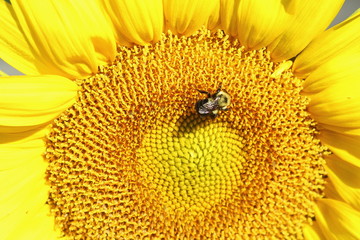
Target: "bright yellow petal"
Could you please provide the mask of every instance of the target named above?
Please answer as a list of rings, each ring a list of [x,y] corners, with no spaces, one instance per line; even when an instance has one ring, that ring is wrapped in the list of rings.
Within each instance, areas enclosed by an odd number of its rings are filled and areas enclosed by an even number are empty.
[[[326,159],[326,170],[328,174],[330,180],[329,184],[333,185],[328,190],[328,184],[325,190],[326,197],[344,201],[357,210],[360,211],[360,167],[354,165],[348,162],[341,159],[334,155],[332,155]],[[340,196],[340,198],[337,197]]]
[[[304,93],[309,96],[312,100],[310,104],[309,110],[320,123],[320,126],[341,133],[345,133],[353,135],[360,135],[358,114],[356,109],[360,109],[359,103],[360,91],[358,91],[360,75],[360,52],[346,52],[338,55],[327,61],[311,72],[304,82]]]
[[[78,1],[33,1],[30,3],[27,1],[14,1],[12,4],[18,21],[30,46],[37,61],[36,63],[39,73],[61,75],[70,78],[77,78],[86,77],[93,73],[97,72],[98,66],[105,64],[113,60],[116,53],[115,38],[111,27],[109,23],[95,0],[89,0],[84,6],[84,2]]]
[[[106,13],[109,15],[114,25],[114,30],[117,34],[118,41],[124,45],[130,45],[133,43],[141,45],[145,45],[149,43],[154,43],[160,40],[163,28],[163,11],[162,0],[131,0],[133,1],[122,0],[118,1],[102,0]]]
[[[45,175],[47,163],[42,156],[45,150],[45,144],[42,138],[45,136],[46,128],[42,128],[33,131],[31,135],[24,137],[24,133],[13,134],[12,141],[0,144],[0,192],[0,239],[11,239],[11,235],[23,234],[27,233],[29,237],[34,233],[43,233],[45,236],[54,233],[54,221],[48,217],[50,212],[43,212],[42,210],[47,202],[49,187],[46,183]],[[46,225],[33,225],[34,222],[46,218],[50,220]],[[1,140],[7,135],[0,133]],[[40,235],[36,239],[47,239]],[[28,225],[32,225],[33,229],[27,229]],[[36,221],[34,217],[40,217]],[[15,238],[18,239],[26,239],[24,238]]]
[[[283,32],[288,23],[289,17],[285,10],[284,5],[281,1],[275,0],[264,1],[262,0],[248,0],[238,1],[226,0],[221,2],[221,10],[222,28],[229,34],[236,37],[240,40],[241,44],[250,49],[258,49],[266,46],[270,43]]]
[[[211,30],[215,30],[214,31],[220,27],[220,1],[216,1],[215,6],[212,12],[211,12],[206,25],[207,29]]]
[[[311,100],[308,106],[308,110],[316,121],[322,124],[324,124],[346,128],[360,128],[360,81],[355,78],[347,78],[340,82],[335,84],[331,84],[321,91],[316,93],[306,94]]]
[[[39,74],[35,64],[36,61],[24,36],[19,29],[16,21],[13,17],[14,12],[10,5],[5,1],[0,1],[0,24],[1,28],[0,39],[0,46],[1,58],[9,64],[21,72],[25,74],[31,75],[35,75]]]
[[[344,134],[350,136],[355,136],[360,137],[360,128],[350,128],[335,126],[324,124],[318,124],[318,128],[319,128],[321,132],[321,130],[324,129],[330,130],[334,132]]]
[[[9,75],[4,72],[0,70],[0,77],[9,76]]]
[[[237,13],[239,6],[239,0],[223,0],[219,2],[221,3],[220,7],[220,15],[221,29],[222,29],[229,35],[233,36],[233,37],[237,36],[237,30],[238,24],[237,26],[238,20]]]
[[[349,136],[342,134],[337,133],[323,129],[320,133],[321,133],[319,137],[322,142],[323,143],[329,147],[332,152],[345,161],[346,161],[358,167],[360,167],[360,137],[358,136]]]
[[[186,35],[190,35],[200,28],[203,25],[207,25],[210,18],[214,16],[214,12],[219,5],[216,0],[164,0],[163,2],[165,21],[165,27],[171,31],[176,34]]]
[[[314,93],[319,92],[335,84],[345,82],[349,82],[349,84],[353,82],[357,82],[360,78],[360,52],[346,52],[335,56],[331,59],[321,65],[309,74],[304,83],[303,91],[307,93]]]
[[[320,33],[326,29],[326,28],[337,14],[341,7],[344,1],[342,0],[298,0],[294,1],[285,1],[289,3],[285,5],[286,11],[292,16],[288,23],[286,30],[273,42],[269,46],[268,48],[271,52],[271,57],[276,61],[280,61],[294,57],[301,51]]]
[[[316,220],[322,232],[326,239],[341,239],[345,240],[356,239],[360,239],[359,223],[360,221],[360,213],[345,203],[338,201],[330,199],[321,199],[317,201],[317,205],[315,208]]]
[[[305,240],[321,240],[321,236],[319,236],[319,232],[316,231],[313,226],[307,225],[306,224],[303,228],[303,232]]]
[[[59,230],[58,232],[55,225],[54,227],[54,217],[50,215],[50,207],[47,205],[43,205],[42,208],[37,211],[36,214],[30,216],[20,222],[18,222],[15,231],[11,232],[7,239],[20,240],[27,240],[31,239],[36,240],[52,240],[59,239],[61,234]]]
[[[350,17],[345,21],[329,29],[314,39],[298,57],[295,61],[294,66],[294,72],[297,76],[302,77],[308,76],[312,71],[331,59],[335,57],[340,54],[344,54],[348,52],[356,53],[360,53],[360,12]]]
[[[24,156],[34,157],[39,155],[39,148],[43,147],[43,139],[48,130],[43,125],[42,127],[30,130],[30,131],[18,133],[0,133],[0,142],[1,150],[0,148],[1,164],[1,170],[13,169],[23,164],[28,159]],[[18,148],[19,145],[22,148]]]
[[[6,77],[0,78],[0,132],[20,132],[28,130],[45,123],[45,124],[52,120],[75,102],[77,93],[77,85],[73,82],[63,77],[57,76],[40,76],[36,77],[21,76],[17,77]]]

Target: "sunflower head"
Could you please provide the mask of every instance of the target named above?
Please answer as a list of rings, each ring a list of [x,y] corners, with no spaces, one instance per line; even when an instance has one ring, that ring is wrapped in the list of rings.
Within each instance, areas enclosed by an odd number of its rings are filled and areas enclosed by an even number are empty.
[[[85,9],[82,2],[48,1],[27,3],[23,1],[0,1],[1,23],[4,27],[0,39],[1,57],[29,76],[2,78],[0,82],[0,185],[5,191],[0,200],[2,216],[0,239],[54,239],[60,237],[71,239],[334,239],[339,238],[360,239],[356,229],[360,220],[359,207],[359,136],[359,62],[360,14],[355,14],[337,27],[324,31],[343,3],[337,0],[295,2],[291,1],[220,1],[190,0],[178,1],[154,0],[112,1],[88,1]]]
[[[83,230],[81,222],[91,220],[92,227],[87,230],[89,235],[101,232],[111,223],[114,233],[125,229],[124,237],[148,235],[169,238],[173,235],[194,238],[217,236],[257,236],[271,233],[280,237],[285,226],[289,235],[301,236],[297,226],[310,220],[313,216],[311,205],[315,198],[322,196],[324,168],[322,156],[325,150],[314,137],[317,133],[314,122],[306,111],[307,98],[300,95],[302,81],[294,77],[288,69],[288,62],[274,65],[265,49],[247,52],[235,39],[229,39],[221,30],[214,33],[204,29],[189,37],[178,37],[170,33],[164,35],[160,42],[151,46],[130,48],[122,47],[114,65],[103,67],[95,77],[78,81],[80,89],[78,102],[55,121],[48,139],[47,158],[50,163],[48,171],[51,188],[49,201],[58,222],[71,235],[78,234]],[[220,94],[231,98],[231,107],[214,118],[214,113],[201,115],[195,110],[198,102],[212,110],[226,109],[229,103]],[[266,216],[268,220],[266,226],[261,224],[260,216]],[[242,221],[250,223],[250,229],[258,229],[253,232],[246,229]],[[122,219],[120,225],[115,219]],[[134,229],[141,228],[140,233]],[[222,233],[226,229],[230,232]]]

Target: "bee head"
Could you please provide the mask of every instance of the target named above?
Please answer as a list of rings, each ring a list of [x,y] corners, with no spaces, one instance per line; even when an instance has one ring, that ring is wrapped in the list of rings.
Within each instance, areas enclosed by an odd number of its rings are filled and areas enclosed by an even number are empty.
[[[223,91],[219,91],[216,95],[217,103],[218,101],[218,106],[223,109],[227,108],[230,105],[231,99],[230,95],[227,92]]]

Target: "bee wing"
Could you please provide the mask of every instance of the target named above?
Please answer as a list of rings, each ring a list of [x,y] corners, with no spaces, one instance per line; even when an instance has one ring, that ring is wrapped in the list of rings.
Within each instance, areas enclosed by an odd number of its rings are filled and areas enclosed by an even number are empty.
[[[203,107],[211,111],[217,109],[218,105],[216,101],[208,101],[207,103],[203,104]]]
[[[198,110],[199,113],[202,114],[207,114],[211,113],[218,108],[218,103],[217,105],[216,101],[206,99],[205,101],[204,99],[200,106]]]

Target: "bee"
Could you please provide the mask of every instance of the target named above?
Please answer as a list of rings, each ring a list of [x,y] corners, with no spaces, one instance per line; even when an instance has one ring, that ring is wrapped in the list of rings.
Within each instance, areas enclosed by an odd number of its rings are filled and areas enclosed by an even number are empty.
[[[207,94],[207,98],[197,101],[195,107],[196,111],[201,115],[208,115],[214,118],[217,116],[220,110],[223,111],[229,110],[228,107],[230,105],[231,101],[231,97],[226,91],[222,90],[221,89],[221,85],[218,90],[213,94],[210,93],[206,91],[200,90],[198,90],[200,93]]]

